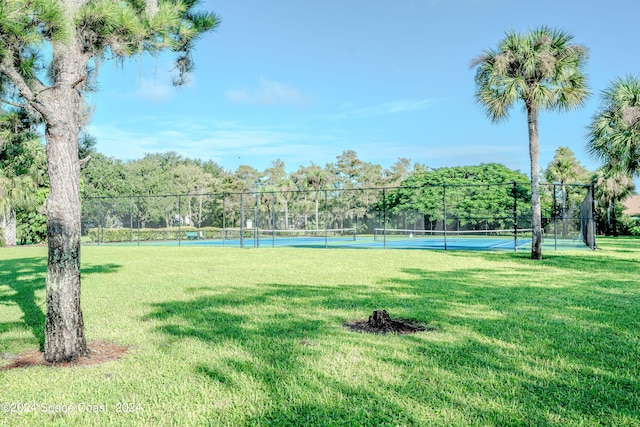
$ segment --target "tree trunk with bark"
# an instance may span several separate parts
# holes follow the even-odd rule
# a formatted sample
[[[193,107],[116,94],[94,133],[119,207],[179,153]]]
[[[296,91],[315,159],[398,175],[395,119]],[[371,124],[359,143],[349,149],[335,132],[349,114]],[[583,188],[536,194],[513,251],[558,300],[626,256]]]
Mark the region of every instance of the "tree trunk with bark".
[[[538,121],[538,110],[532,105],[527,102],[527,113],[528,123],[529,143],[531,183],[532,213],[532,246],[531,259],[538,260],[542,260],[542,237],[541,212],[539,182],[538,168],[539,150]]]
[[[2,241],[5,246],[15,246],[17,237],[17,228],[16,213],[15,209],[10,209],[2,215],[0,215],[0,230],[2,233]]]
[[[80,301],[80,238],[81,234],[80,195],[80,168],[78,154],[79,119],[82,106],[82,98],[77,86],[84,78],[87,62],[75,42],[63,45],[54,45],[54,62],[57,66],[55,84],[40,94],[41,103],[47,107],[43,111],[47,124],[45,132],[50,191],[46,204],[48,248],[48,273],[46,285],[47,316],[46,314],[44,357],[49,362],[73,361],[88,354],[84,331],[84,324]]]
[[[177,54],[175,84],[183,84],[192,64],[190,59],[191,43],[204,33],[216,27],[219,21],[215,15],[192,10],[196,2],[187,2],[176,8],[156,0],[138,2],[98,2],[87,0],[57,0],[53,1],[0,2],[0,9],[9,13],[0,14],[0,72],[2,83],[11,82],[6,90],[19,92],[21,101],[40,113],[46,126],[45,132],[50,191],[45,207],[49,250],[47,285],[47,314],[45,328],[45,359],[51,362],[70,361],[88,354],[80,305],[80,217],[78,135],[85,115],[83,93],[88,88],[84,83],[87,78],[89,60],[93,58],[99,62],[105,56],[124,59],[140,51],[137,47],[153,53],[171,51]],[[47,78],[41,81],[40,62],[46,62]],[[142,12],[141,5],[145,6],[146,13]]]

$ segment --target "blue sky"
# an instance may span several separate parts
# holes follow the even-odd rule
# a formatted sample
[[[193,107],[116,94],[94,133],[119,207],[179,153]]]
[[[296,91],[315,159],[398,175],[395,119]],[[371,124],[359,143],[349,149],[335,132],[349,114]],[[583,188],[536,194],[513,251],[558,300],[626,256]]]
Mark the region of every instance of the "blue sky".
[[[188,86],[176,90],[170,84],[170,56],[136,58],[119,65],[106,60],[100,67],[99,92],[88,99],[95,109],[89,129],[98,139],[98,151],[124,160],[141,158],[145,153],[175,151],[186,157],[212,160],[231,172],[243,163],[264,171],[275,159],[283,160],[289,173],[312,162],[324,166],[346,150],[355,150],[362,160],[388,167],[401,156],[434,168],[497,162],[529,174],[526,116],[518,104],[507,122],[492,124],[474,101],[474,71],[468,67],[471,60],[485,49],[496,46],[507,30],[525,31],[543,25],[562,29],[574,35],[574,42],[586,45],[591,50],[587,70],[593,95],[582,109],[565,113],[540,114],[540,166],[546,167],[558,146],[569,146],[583,165],[593,170],[599,165],[585,152],[586,128],[599,105],[599,94],[613,78],[640,74],[636,32],[640,6],[637,0],[412,0],[306,0],[206,0],[202,7],[218,14],[222,21],[217,30],[198,41],[195,57],[196,69]]]

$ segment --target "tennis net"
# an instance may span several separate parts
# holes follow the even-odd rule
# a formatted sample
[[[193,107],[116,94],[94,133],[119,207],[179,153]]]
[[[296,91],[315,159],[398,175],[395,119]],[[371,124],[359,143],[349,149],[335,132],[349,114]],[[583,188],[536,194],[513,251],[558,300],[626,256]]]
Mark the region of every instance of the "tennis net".
[[[498,247],[509,245],[522,246],[530,243],[530,238],[532,229],[527,229],[459,230],[446,231],[442,230],[396,229],[374,228],[374,242],[392,245],[413,246],[418,247],[422,246],[445,247],[485,248]]]
[[[287,230],[269,229],[257,229],[253,230],[254,236],[261,239],[313,239],[338,238],[356,241],[357,232],[356,228],[335,228],[333,229],[291,229]]]

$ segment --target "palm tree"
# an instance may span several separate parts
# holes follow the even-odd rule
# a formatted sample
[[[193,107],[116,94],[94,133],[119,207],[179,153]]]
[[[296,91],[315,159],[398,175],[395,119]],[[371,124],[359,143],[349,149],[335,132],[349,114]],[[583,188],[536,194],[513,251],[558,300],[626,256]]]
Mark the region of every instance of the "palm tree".
[[[292,178],[295,183],[302,192],[306,206],[307,196],[313,193],[313,197],[315,216],[315,228],[317,232],[319,229],[319,199],[321,190],[325,188],[329,182],[329,175],[326,170],[312,162],[308,167],[302,166],[293,174]],[[306,230],[307,224],[307,207],[305,206],[304,219],[304,227]]]
[[[594,185],[595,197],[604,204],[606,215],[606,225],[605,234],[610,235],[617,236],[616,215],[616,203],[622,201],[634,192],[635,186],[633,180],[629,175],[620,173],[607,168],[601,168],[596,173],[594,180]]]
[[[325,170],[318,166],[313,166],[308,169],[306,177],[306,186],[314,191],[315,213],[315,230],[318,231],[319,229],[319,224],[320,220],[319,215],[319,202],[320,190],[324,188],[328,180],[328,175]],[[328,218],[325,218],[325,221],[328,221]]]
[[[522,101],[527,112],[531,179],[533,241],[531,259],[542,259],[542,236],[538,164],[539,153],[538,114],[540,110],[569,110],[582,105],[589,94],[585,75],[583,71],[588,57],[587,49],[583,46],[571,43],[572,36],[564,32],[546,27],[540,27],[525,34],[521,34],[511,31],[499,43],[497,48],[485,51],[471,62],[471,68],[476,68],[476,101],[483,106],[488,117],[495,123],[508,118],[511,107],[518,101]]]
[[[630,76],[623,79],[619,78],[613,81],[601,94],[602,108],[595,115],[589,127],[589,138],[587,144],[588,151],[595,157],[605,162],[607,168],[623,174],[634,175],[639,175],[640,171],[640,79]]]
[[[579,182],[579,179],[587,177],[588,173],[587,169],[580,164],[572,151],[569,147],[559,147],[556,151],[554,157],[545,172],[545,179],[550,183],[559,183],[561,188],[561,207],[562,229],[562,236],[566,237],[568,233],[567,202],[567,194],[566,185],[575,182]],[[555,184],[554,185],[554,199],[555,197]]]
[[[289,205],[293,198],[296,193],[297,188],[293,179],[286,177],[279,180],[276,186],[278,196],[283,203],[284,213],[284,227],[286,231],[290,228],[289,221]]]

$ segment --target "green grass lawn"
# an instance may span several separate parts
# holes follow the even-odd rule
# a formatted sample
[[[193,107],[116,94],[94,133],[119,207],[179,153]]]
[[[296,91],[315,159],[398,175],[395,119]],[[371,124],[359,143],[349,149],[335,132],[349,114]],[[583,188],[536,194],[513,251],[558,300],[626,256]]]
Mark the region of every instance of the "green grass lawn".
[[[131,347],[121,360],[97,366],[65,368],[35,367],[0,371],[0,403],[36,403],[36,411],[25,413],[0,412],[0,425],[169,426],[305,425],[438,426],[640,426],[640,239],[599,239],[600,251],[548,252],[541,263],[528,260],[529,253],[448,252],[412,250],[302,249],[249,249],[198,247],[83,247],[82,293],[87,339],[108,341]],[[0,249],[0,366],[8,365],[13,354],[38,349],[43,341],[46,247]],[[432,331],[409,335],[375,335],[352,332],[343,326],[346,321],[365,318],[375,309],[387,309],[392,317],[408,318],[436,328]],[[79,410],[98,404],[108,412],[88,413]],[[73,409],[72,413],[55,412],[63,406]]]

